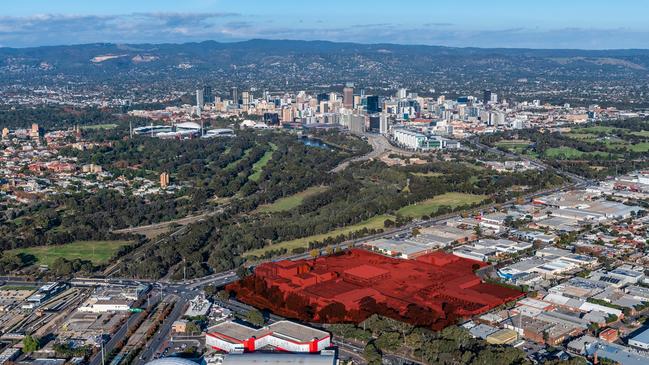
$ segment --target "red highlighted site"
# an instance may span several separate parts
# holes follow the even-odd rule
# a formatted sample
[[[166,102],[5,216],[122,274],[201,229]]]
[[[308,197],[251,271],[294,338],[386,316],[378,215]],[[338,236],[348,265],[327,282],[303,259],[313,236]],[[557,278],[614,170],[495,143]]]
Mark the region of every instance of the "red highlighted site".
[[[458,318],[467,317],[482,313],[504,303],[522,296],[521,292],[496,285],[482,282],[473,271],[487,264],[466,259],[439,251],[410,260],[397,259],[358,249],[352,249],[339,254],[309,260],[285,261],[260,264],[253,275],[228,286],[228,290],[235,292],[239,301],[291,318],[324,323],[361,322],[374,313],[417,325],[440,329],[456,322]]]

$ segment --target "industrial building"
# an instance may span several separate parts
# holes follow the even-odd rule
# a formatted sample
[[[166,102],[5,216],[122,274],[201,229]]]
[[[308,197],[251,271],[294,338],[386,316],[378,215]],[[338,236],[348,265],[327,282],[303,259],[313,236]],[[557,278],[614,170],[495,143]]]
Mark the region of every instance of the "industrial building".
[[[628,345],[636,347],[645,350],[649,350],[649,328],[646,329],[628,340]]]
[[[287,321],[279,321],[262,328],[257,329],[231,321],[227,321],[210,328],[206,336],[206,345],[216,350],[232,353],[252,352],[263,349],[299,353],[314,353],[322,351],[331,345],[331,337],[329,333],[310,327]]]
[[[315,365],[333,365],[337,364],[337,358],[334,351],[324,351],[319,354],[297,354],[275,353],[256,353],[234,354],[228,354],[223,357],[221,365],[252,365],[256,364],[277,365],[300,365],[304,364]]]

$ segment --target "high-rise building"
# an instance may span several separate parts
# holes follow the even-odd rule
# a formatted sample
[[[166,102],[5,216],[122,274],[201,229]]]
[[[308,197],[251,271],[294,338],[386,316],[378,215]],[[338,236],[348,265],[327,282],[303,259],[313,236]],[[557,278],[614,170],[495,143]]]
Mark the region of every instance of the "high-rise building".
[[[483,103],[486,104],[490,102],[491,100],[492,94],[491,90],[487,89],[483,91]]]
[[[241,94],[241,102],[242,104],[247,106],[248,105],[251,103],[251,96],[250,92],[246,91],[243,91]]]
[[[399,99],[405,99],[407,96],[407,89],[405,88],[401,88],[397,91],[396,96]]]
[[[363,115],[359,115],[355,114],[351,116],[351,118],[349,128],[350,132],[355,133],[361,133],[365,132],[365,116]]]
[[[354,93],[353,84],[349,83],[347,83],[343,90],[343,106],[348,109],[353,109],[354,105]]]
[[[237,87],[232,87],[231,92],[231,96],[233,104],[238,107],[239,103],[239,99]]]
[[[6,127],[2,129],[2,139],[8,139],[9,135],[9,129]]]
[[[170,178],[169,173],[165,172],[162,172],[160,175],[160,187],[164,189],[164,188],[168,187],[170,180]]]
[[[368,114],[372,114],[379,113],[381,110],[379,102],[379,97],[377,96],[368,96],[367,99],[367,112]]]
[[[200,89],[197,89],[196,92],[196,105],[199,110],[202,110],[204,105],[204,91]]]
[[[380,122],[381,118],[379,114],[374,114],[369,116],[369,128],[371,132],[380,132]]]
[[[329,101],[329,94],[325,93],[321,93],[317,95],[317,103],[319,104],[323,101]]]
[[[383,134],[387,134],[389,129],[388,122],[388,115],[385,113],[381,113],[380,116],[380,120],[379,133]]]
[[[204,103],[211,103],[214,101],[212,91],[212,87],[207,85],[206,84],[203,88],[203,99]]]
[[[38,124],[37,123],[33,123],[31,127],[30,133],[30,137],[33,139],[38,139],[40,136],[40,129]]]

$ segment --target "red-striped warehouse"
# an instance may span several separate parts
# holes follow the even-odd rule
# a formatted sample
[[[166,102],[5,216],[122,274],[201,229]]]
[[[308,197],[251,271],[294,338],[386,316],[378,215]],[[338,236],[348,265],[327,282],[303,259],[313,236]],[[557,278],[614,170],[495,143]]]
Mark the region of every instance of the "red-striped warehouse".
[[[253,352],[257,350],[273,350],[300,353],[317,353],[330,346],[331,342],[330,333],[288,321],[279,321],[259,329],[252,328],[235,322],[228,321],[217,325],[211,328],[206,336],[206,344],[216,350],[227,352]]]

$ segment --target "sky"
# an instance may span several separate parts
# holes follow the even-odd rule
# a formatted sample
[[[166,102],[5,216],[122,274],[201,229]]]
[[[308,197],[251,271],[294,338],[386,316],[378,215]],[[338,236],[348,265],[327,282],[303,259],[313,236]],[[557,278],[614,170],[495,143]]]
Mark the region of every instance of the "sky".
[[[345,42],[418,44],[469,47],[614,49],[633,48],[649,48],[649,0],[443,0],[299,0],[19,0],[4,5],[0,14],[0,47],[18,47],[105,42],[118,43],[175,43],[210,40],[228,42],[259,38],[272,39],[325,40]]]

